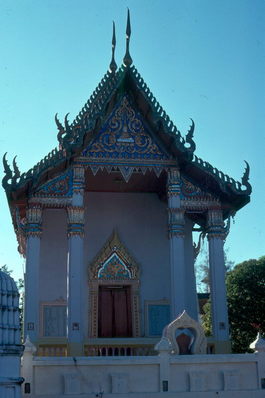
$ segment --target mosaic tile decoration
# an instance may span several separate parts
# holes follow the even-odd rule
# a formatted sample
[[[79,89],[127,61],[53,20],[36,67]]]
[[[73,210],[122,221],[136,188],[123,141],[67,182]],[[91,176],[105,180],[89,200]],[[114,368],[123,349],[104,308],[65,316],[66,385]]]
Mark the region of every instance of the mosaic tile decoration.
[[[124,263],[116,253],[113,253],[104,263],[98,272],[98,279],[119,279],[117,280],[125,279],[129,279],[131,278],[131,274],[129,270]]]
[[[134,159],[145,160],[166,160],[168,157],[159,146],[147,131],[140,114],[134,110],[129,101],[128,96],[124,96],[111,114],[95,139],[82,153],[84,156],[96,159],[102,159],[106,158],[111,159],[123,159],[130,160]]]

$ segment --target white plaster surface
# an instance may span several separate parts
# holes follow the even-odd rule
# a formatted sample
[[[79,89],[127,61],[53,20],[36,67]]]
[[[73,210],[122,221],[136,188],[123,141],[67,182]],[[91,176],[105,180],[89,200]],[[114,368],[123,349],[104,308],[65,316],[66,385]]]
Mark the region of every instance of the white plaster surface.
[[[141,283],[140,287],[141,297],[141,306],[142,314],[144,314],[144,300],[155,300],[170,299],[170,290],[169,243],[167,235],[167,204],[160,201],[159,197],[155,194],[137,193],[106,193],[88,192],[85,197],[85,242],[84,246],[85,256],[85,266],[87,267],[94,257],[102,247],[110,236],[114,228],[116,228],[122,241],[125,245],[130,253],[140,265],[141,269]],[[143,318],[142,320],[142,331],[144,331]],[[152,277],[152,283],[149,282]]]
[[[208,242],[209,248],[210,279],[211,281],[211,310],[212,322],[213,334],[216,340],[222,341],[229,341],[229,327],[228,322],[227,301],[225,279],[225,266],[224,261],[223,240],[219,237],[211,237]]]
[[[186,283],[187,305],[185,309],[193,319],[198,320],[198,301],[196,287],[196,282],[194,266],[194,254],[193,241],[192,234],[193,222],[186,217],[185,220],[185,238],[184,242],[185,258]]]
[[[166,362],[164,356],[142,357],[130,357],[94,358],[90,357],[70,358],[35,358],[31,363],[28,356],[28,364],[22,363],[27,371],[22,373],[27,382],[27,374],[34,374],[31,398],[60,398],[64,397],[73,398],[85,396],[86,398],[93,397],[104,391],[103,397],[138,397],[175,397],[202,398],[206,397],[241,398],[264,397],[264,390],[260,389],[259,383],[258,364],[264,354],[243,354],[231,355],[209,355],[175,356],[169,355]],[[168,393],[162,392],[162,380],[167,380],[169,389]],[[161,380],[161,376],[166,379]]]
[[[40,288],[39,293],[40,301],[44,301],[44,302],[57,300],[61,298],[67,299],[66,289],[67,252],[68,250],[67,241],[67,222],[66,211],[62,209],[47,209],[43,211],[43,233],[41,239],[41,249],[40,272]]]

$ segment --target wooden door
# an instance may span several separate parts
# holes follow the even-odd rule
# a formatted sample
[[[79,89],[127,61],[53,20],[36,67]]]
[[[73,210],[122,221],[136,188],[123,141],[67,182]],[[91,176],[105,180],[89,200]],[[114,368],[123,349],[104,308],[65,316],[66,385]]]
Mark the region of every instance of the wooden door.
[[[132,337],[132,314],[131,307],[130,286],[113,286],[109,287],[101,286],[99,288],[99,299],[98,334],[99,337]]]

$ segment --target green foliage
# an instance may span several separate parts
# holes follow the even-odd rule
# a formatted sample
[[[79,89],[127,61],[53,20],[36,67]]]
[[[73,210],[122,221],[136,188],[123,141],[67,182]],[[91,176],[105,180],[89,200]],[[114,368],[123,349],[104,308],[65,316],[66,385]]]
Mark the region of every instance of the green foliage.
[[[249,348],[250,343],[255,340],[258,330],[265,335],[265,256],[264,256],[257,260],[252,259],[239,264],[231,271],[227,275],[227,286],[228,308],[232,346],[233,352],[241,353],[250,351]]]
[[[211,315],[211,303],[209,299],[203,307],[204,314],[203,312],[202,316],[202,325],[206,336],[208,337],[212,335]]]
[[[200,256],[198,261],[195,264],[196,276],[197,290],[200,292],[210,293],[210,278],[209,257],[207,249],[203,249]],[[225,249],[224,252],[224,259],[226,271],[227,272],[233,269],[234,265],[235,265],[234,262],[228,259],[229,255],[229,249]]]

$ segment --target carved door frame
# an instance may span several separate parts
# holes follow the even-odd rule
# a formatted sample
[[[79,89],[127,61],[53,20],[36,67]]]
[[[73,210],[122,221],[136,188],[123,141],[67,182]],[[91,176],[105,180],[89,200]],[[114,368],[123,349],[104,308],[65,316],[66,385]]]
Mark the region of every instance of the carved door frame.
[[[99,286],[129,286],[131,291],[131,302],[132,324],[132,337],[141,337],[140,324],[140,317],[139,294],[140,283],[139,276],[139,266],[135,261],[119,238],[117,231],[114,231],[103,247],[89,266],[88,270],[89,276],[88,288],[89,292],[89,338],[98,338],[98,322],[99,300]],[[114,253],[117,255],[126,268],[126,272],[124,276],[120,277],[116,277],[115,273],[106,276],[106,274],[102,277],[101,272],[108,260]]]
[[[139,281],[119,280],[108,280],[104,281],[89,281],[89,294],[90,314],[89,325],[90,323],[89,333],[91,338],[98,338],[98,314],[99,306],[98,302],[99,294],[99,286],[130,286],[131,290],[131,299],[132,321],[132,333],[133,337],[140,337],[139,297]]]

